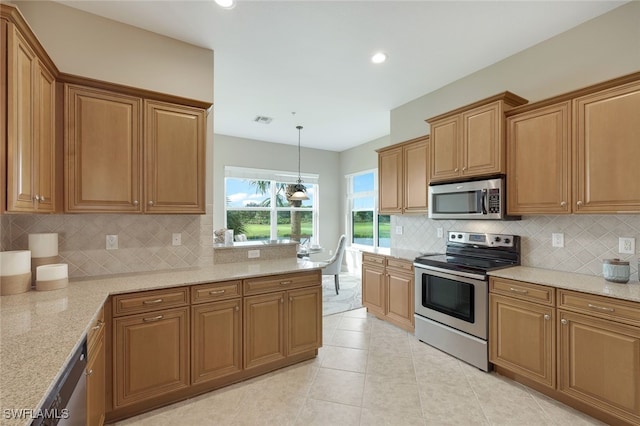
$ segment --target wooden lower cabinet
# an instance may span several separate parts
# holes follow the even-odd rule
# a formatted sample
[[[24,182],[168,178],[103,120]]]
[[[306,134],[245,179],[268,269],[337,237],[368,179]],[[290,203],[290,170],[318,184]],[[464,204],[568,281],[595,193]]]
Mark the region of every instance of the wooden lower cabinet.
[[[558,389],[571,397],[623,419],[633,424],[640,424],[640,328],[575,313],[559,310],[560,325],[559,330],[559,380]]]
[[[362,272],[362,290],[363,304],[369,312],[406,330],[413,331],[414,327],[415,296],[414,281],[414,272],[412,262],[398,258],[369,253],[363,253]]]
[[[198,305],[191,308],[192,323],[191,356],[191,375],[193,384],[215,379],[238,372],[242,370],[242,300],[238,298],[233,300],[209,303]]]
[[[88,348],[88,360],[86,369],[87,409],[87,426],[102,426],[105,421],[106,395],[105,397],[106,381],[106,359],[105,336],[104,323],[100,323],[95,336],[90,341],[91,343]]]
[[[114,404],[115,408],[151,399],[167,393],[185,388],[190,385],[189,370],[189,307],[156,311],[147,313],[122,317],[114,319]]]
[[[549,387],[554,388],[556,376],[555,348],[556,338],[554,318],[554,308],[494,294],[490,294],[490,327],[489,334],[490,348],[489,359],[493,364],[502,366]]]
[[[287,355],[289,356],[316,349],[322,346],[322,288],[318,287],[305,289],[288,291],[287,324],[288,333],[287,344]]]

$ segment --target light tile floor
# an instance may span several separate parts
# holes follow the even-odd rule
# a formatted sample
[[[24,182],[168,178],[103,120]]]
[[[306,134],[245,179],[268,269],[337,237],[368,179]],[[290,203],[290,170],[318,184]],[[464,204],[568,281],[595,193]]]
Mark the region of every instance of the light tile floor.
[[[324,317],[324,343],[317,358],[117,423],[117,425],[324,425],[391,425],[395,426],[406,425],[601,425],[598,421],[534,391],[494,373],[485,373],[431,347],[417,340],[414,336],[370,315],[363,308]]]

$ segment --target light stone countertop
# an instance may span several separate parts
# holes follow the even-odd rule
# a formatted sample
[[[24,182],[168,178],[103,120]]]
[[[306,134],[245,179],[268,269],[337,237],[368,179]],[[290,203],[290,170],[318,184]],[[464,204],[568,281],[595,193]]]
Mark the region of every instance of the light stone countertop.
[[[32,423],[29,413],[21,418],[12,418],[8,410],[38,410],[62,373],[75,350],[79,347],[100,310],[109,295],[245,278],[318,269],[322,266],[318,263],[294,259],[234,263],[159,272],[127,274],[71,280],[67,288],[50,291],[30,291],[22,294],[0,297],[0,425],[24,425]]]
[[[427,253],[415,250],[406,249],[386,248],[361,248],[360,251],[364,253],[369,253],[387,256],[405,260],[412,261],[417,257],[427,254]],[[431,254],[438,254],[436,253],[428,253]]]
[[[626,284],[622,284],[606,281],[604,277],[529,267],[518,266],[489,272],[489,275],[504,278],[533,283],[571,290],[597,295],[610,297],[632,301],[640,302],[640,282],[636,281],[630,281]]]

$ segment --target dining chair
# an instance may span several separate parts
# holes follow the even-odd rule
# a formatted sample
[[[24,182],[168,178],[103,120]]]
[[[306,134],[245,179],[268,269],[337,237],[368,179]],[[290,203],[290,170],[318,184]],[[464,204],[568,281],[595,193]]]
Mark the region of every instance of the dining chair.
[[[333,256],[329,260],[320,263],[324,264],[322,268],[322,275],[334,275],[335,285],[336,294],[339,294],[339,275],[341,270],[344,254],[346,242],[346,237],[344,234],[340,236],[337,247]]]

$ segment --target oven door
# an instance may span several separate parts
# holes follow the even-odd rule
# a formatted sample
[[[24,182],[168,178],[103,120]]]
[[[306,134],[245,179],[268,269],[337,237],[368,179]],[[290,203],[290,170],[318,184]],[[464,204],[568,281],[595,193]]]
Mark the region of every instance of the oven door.
[[[462,277],[438,268],[421,266],[415,268],[415,313],[419,315],[487,341],[488,331],[488,285],[484,277],[473,278],[470,276]]]

